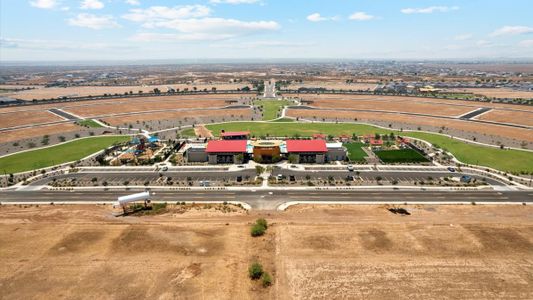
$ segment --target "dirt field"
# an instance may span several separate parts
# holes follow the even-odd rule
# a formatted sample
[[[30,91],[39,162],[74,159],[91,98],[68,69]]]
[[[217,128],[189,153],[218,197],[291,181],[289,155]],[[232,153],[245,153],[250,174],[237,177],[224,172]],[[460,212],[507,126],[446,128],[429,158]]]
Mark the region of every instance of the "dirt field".
[[[509,111],[501,110],[493,110],[488,112],[477,117],[476,119],[508,123],[522,125],[533,126],[533,112],[530,113],[526,112]]]
[[[443,116],[459,116],[473,110],[472,107],[459,106],[433,103],[414,102],[407,104],[403,101],[365,100],[316,100],[311,106],[322,108],[344,109],[377,110],[396,112],[416,113]]]
[[[200,120],[200,118],[209,120],[209,117],[234,116],[242,116],[245,118],[251,115],[251,109],[215,109],[211,110],[200,110],[178,111],[172,111],[151,113],[147,113],[131,115],[111,117],[101,118],[113,126],[121,125],[127,123],[133,123],[145,121],[157,120],[180,119],[195,119]]]
[[[0,128],[5,128],[31,124],[51,122],[55,121],[59,121],[64,120],[58,116],[47,111],[27,111],[25,112],[16,112],[10,113],[0,114]]]
[[[309,206],[295,207],[286,212],[223,212],[212,209],[201,211],[170,212],[157,216],[112,218],[109,206],[73,206],[11,207],[0,206],[0,283],[3,299],[48,299],[52,298],[87,299],[339,299],[353,298],[358,299],[531,299],[533,295],[533,209],[529,206],[408,206],[411,216],[392,215],[383,206]],[[274,285],[266,289],[248,279],[247,268],[252,261],[260,261],[274,279]],[[271,225],[264,237],[252,238],[249,234],[250,224],[258,217],[265,217]]]
[[[356,117],[359,121],[366,120],[371,120],[391,122],[397,122],[405,124],[410,124],[424,126],[431,126],[437,128],[443,127],[470,132],[474,135],[482,134],[486,134],[503,137],[532,142],[533,140],[532,130],[517,128],[488,124],[483,124],[466,121],[428,117],[410,116],[391,113],[373,113],[361,112],[339,111],[311,110],[298,110],[290,109],[286,111],[288,116],[305,118],[311,120],[321,121],[322,118],[331,119],[335,118],[352,120]]]
[[[488,97],[505,98],[533,98],[533,91],[518,91],[506,88],[468,88],[464,89],[451,89],[452,91],[459,92],[468,92],[483,95]]]
[[[349,100],[367,100],[376,101],[380,100],[389,101],[399,101],[406,104],[417,103],[436,103],[450,105],[458,105],[469,106],[473,108],[472,110],[480,107],[485,107],[516,110],[533,111],[533,107],[531,106],[496,103],[481,102],[460,100],[427,98],[418,97],[396,96],[363,95],[334,95],[322,94],[318,95],[314,94],[301,94],[300,97],[305,100],[319,100],[323,99],[338,100],[342,101]]]
[[[44,135],[58,134],[59,133],[76,131],[80,129],[80,127],[71,123],[65,123],[63,124],[49,125],[30,128],[11,130],[0,133],[0,143],[2,143],[30,138],[37,137],[41,137]]]
[[[210,91],[212,87],[215,87],[219,90],[235,90],[247,86],[246,83],[233,84],[225,83],[214,83],[212,84],[192,84],[188,85],[184,84],[150,86],[91,86],[69,87],[65,88],[57,87],[46,88],[42,87],[36,89],[12,93],[11,95],[16,98],[24,100],[29,100],[38,99],[36,100],[55,98],[66,96],[76,97],[93,95],[92,96],[107,94],[123,94],[126,92],[130,92],[137,93],[142,90],[144,94],[151,91],[155,88],[159,88],[162,92],[166,92],[168,87],[183,89],[187,88],[192,91],[194,86],[199,90],[203,90],[207,88]]]
[[[372,91],[376,88],[377,84],[369,83],[347,83],[344,81],[333,81],[335,82],[328,81],[323,82],[306,82],[301,84],[297,83],[289,85],[288,89],[311,88],[318,88],[322,87],[322,88],[338,90],[340,89],[347,90],[357,90]]]
[[[143,102],[137,101],[130,103],[119,103],[96,105],[71,107],[66,109],[67,111],[83,117],[92,117],[120,113],[140,112],[157,110],[172,109],[182,109],[215,108],[221,108],[228,105],[224,100],[184,100],[179,99],[175,100],[151,101]]]

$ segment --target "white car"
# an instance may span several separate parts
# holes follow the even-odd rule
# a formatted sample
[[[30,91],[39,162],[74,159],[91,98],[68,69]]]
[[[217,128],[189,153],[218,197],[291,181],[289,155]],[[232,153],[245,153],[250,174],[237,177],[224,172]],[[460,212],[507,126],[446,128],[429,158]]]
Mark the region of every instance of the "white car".
[[[354,171],[354,166],[352,165],[348,165],[347,167],[348,171],[351,171],[349,172]]]

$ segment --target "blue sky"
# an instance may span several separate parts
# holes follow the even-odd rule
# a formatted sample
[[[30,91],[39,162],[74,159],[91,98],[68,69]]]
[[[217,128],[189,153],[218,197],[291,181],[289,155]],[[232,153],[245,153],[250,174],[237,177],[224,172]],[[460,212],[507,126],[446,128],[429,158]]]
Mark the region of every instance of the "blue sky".
[[[346,59],[391,58],[397,59],[496,58],[533,58],[533,0],[458,0],[452,1],[404,0],[221,0],[160,1],[154,0],[0,0],[0,61],[23,60],[47,61],[60,60],[78,60],[244,58],[311,58]]]

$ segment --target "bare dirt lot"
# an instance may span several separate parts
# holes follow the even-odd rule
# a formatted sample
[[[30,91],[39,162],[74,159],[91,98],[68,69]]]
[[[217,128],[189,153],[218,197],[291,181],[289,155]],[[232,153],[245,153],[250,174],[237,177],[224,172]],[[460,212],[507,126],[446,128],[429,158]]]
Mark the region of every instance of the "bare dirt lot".
[[[376,121],[397,122],[407,124],[431,126],[437,128],[450,128],[462,131],[469,132],[474,135],[485,134],[525,141],[533,142],[532,130],[528,129],[516,128],[497,125],[477,123],[452,119],[437,118],[429,117],[403,115],[391,113],[353,112],[347,111],[305,110],[298,110],[290,109],[286,112],[288,116],[305,118],[309,120],[314,120],[321,121],[322,118],[329,119],[339,118],[353,121],[356,117],[359,121],[366,120],[370,121],[374,120]]]
[[[473,110],[472,107],[460,106],[432,103],[427,103],[411,101],[408,105],[403,101],[398,101],[394,100],[390,101],[378,100],[328,100],[324,99],[315,101],[312,106],[320,108],[347,109],[372,110],[379,110],[395,112],[400,112],[415,113],[442,116],[458,116]]]
[[[21,91],[10,94],[12,97],[24,100],[29,100],[38,99],[36,100],[55,98],[67,96],[68,97],[94,96],[106,94],[123,94],[131,91],[136,94],[140,91],[147,93],[153,91],[154,88],[159,88],[162,92],[166,92],[168,87],[170,86],[175,89],[179,88],[180,91],[186,88],[192,91],[195,86],[199,90],[207,89],[209,92],[213,86],[220,90],[235,90],[238,88],[242,88],[249,85],[242,83],[237,84],[223,83],[214,83],[212,84],[177,84],[167,85],[145,86],[77,86],[62,88],[64,87],[48,87],[50,88],[41,87],[31,90]]]
[[[0,114],[0,128],[5,128],[39,123],[43,123],[64,120],[58,116],[47,111],[24,111],[22,112],[18,112],[6,113]]]
[[[80,129],[80,127],[71,123],[62,123],[64,124],[59,124],[42,126],[29,128],[11,130],[0,133],[0,143],[2,143],[30,138],[35,137],[41,137],[44,135],[50,135],[59,133],[76,131]]]
[[[493,110],[488,112],[477,117],[476,119],[483,120],[516,124],[522,125],[533,126],[533,112],[523,112],[500,110]]]
[[[284,212],[244,212],[237,209],[227,212],[215,209],[170,211],[158,216],[128,217],[112,217],[110,206],[66,206],[16,207],[0,206],[0,283],[3,299],[48,299],[52,298],[85,299],[174,299],[393,299],[531,299],[533,294],[533,209],[529,206],[406,206],[411,216],[392,215],[385,206],[295,206]],[[265,289],[247,277],[247,268],[252,261],[260,261],[273,278],[273,286]],[[249,233],[250,225],[257,217],[264,217],[271,223],[264,237],[252,238]]]
[[[242,115],[243,119],[248,117],[252,113],[250,109],[215,109],[211,110],[200,110],[178,111],[173,111],[149,113],[111,117],[101,118],[105,121],[114,126],[125,124],[145,121],[158,120],[183,119],[194,120],[207,119],[208,122],[210,117],[236,116],[237,117]]]
[[[301,99],[306,100],[338,100],[342,101],[347,100],[363,100],[378,101],[382,100],[387,101],[398,101],[408,105],[412,103],[436,103],[450,105],[470,106],[473,110],[480,107],[486,107],[495,108],[516,110],[533,111],[533,106],[499,103],[482,102],[461,100],[428,98],[420,97],[396,96],[368,95],[352,95],[318,94],[320,95],[312,94],[300,94]]]

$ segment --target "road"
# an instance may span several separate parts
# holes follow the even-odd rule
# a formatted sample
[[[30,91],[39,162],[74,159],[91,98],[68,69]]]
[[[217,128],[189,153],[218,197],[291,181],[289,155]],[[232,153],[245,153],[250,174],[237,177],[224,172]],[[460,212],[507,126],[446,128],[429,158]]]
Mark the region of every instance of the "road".
[[[269,80],[271,81],[264,81],[264,93],[263,97],[266,98],[276,98],[275,81],[273,80]]]
[[[520,203],[524,202],[533,203],[533,191],[507,191],[503,192],[489,191],[360,191],[349,190],[331,191],[295,191],[287,190],[277,191],[251,190],[249,191],[156,191],[152,200],[172,202],[183,201],[240,201],[248,203],[253,209],[264,210],[273,210],[285,202],[296,201],[344,202],[348,201],[371,202],[395,202],[399,203],[410,202],[454,202],[458,203],[485,202],[513,202]],[[46,203],[64,201],[93,201],[97,202],[116,201],[117,197],[136,192],[132,190],[126,191],[121,191],[9,191],[0,192],[1,203],[18,202],[39,202]]]

